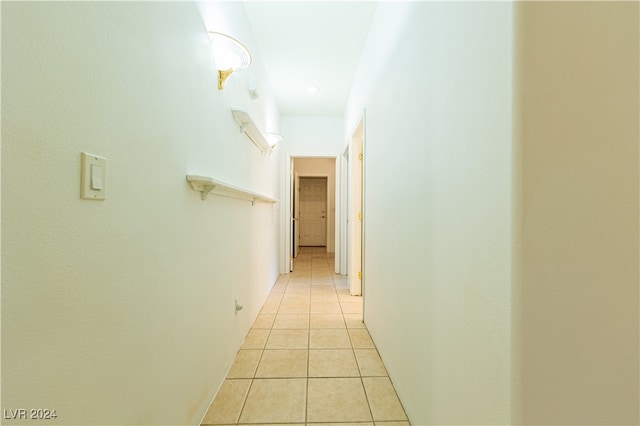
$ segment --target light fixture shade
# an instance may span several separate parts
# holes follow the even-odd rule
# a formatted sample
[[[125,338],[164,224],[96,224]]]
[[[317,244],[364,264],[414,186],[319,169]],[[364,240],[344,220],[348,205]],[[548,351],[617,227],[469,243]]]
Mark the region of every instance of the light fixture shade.
[[[281,142],[284,138],[281,134],[275,133],[267,133],[266,136],[268,142],[271,147],[274,147],[277,143]]]
[[[209,31],[209,35],[211,46],[218,70],[227,70],[231,69],[235,71],[241,70],[246,68],[251,64],[252,58],[250,53],[246,47],[240,42],[234,38],[221,33]]]
[[[247,48],[242,43],[230,36],[220,33],[209,31],[209,36],[213,53],[218,71],[218,89],[223,90],[225,81],[232,72],[247,68],[251,64],[252,58]]]

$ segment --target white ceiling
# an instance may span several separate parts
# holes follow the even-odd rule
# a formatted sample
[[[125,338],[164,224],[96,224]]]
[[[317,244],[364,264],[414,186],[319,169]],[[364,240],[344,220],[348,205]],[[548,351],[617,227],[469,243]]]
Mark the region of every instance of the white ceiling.
[[[264,63],[282,115],[342,115],[353,80],[356,69],[377,4],[369,1],[268,1],[252,2],[243,3]],[[316,85],[320,90],[313,95],[306,92],[309,85]]]

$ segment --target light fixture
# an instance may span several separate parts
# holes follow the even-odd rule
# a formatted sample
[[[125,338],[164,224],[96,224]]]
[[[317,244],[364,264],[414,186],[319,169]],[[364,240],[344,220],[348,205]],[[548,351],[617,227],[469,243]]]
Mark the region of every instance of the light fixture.
[[[277,143],[281,142],[284,138],[281,134],[270,132],[266,134],[266,138],[271,148],[274,148]]]
[[[240,42],[232,37],[221,33],[209,31],[209,35],[211,46],[218,70],[218,89],[223,90],[225,81],[232,72],[244,69],[250,65],[252,60],[251,55],[246,47]]]
[[[317,86],[313,85],[309,85],[307,88],[307,92],[311,94],[314,94],[318,92],[319,90],[319,88]]]

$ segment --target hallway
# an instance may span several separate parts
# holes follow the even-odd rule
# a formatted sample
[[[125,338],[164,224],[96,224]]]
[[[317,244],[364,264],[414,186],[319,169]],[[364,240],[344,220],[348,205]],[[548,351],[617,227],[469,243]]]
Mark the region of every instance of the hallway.
[[[345,277],[334,274],[334,254],[327,254],[324,248],[303,247],[295,264],[295,271],[279,278],[248,335],[214,401],[203,420],[203,425],[288,424],[292,425],[351,424],[366,426],[409,426],[406,416],[372,340],[362,321],[362,297],[349,296]]]

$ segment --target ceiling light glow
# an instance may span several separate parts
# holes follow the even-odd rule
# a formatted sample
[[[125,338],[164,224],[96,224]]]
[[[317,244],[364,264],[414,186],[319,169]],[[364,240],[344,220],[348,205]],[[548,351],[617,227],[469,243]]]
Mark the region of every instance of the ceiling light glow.
[[[318,87],[314,85],[311,85],[307,87],[307,92],[311,94],[314,94],[318,92],[319,90],[319,88]]]

